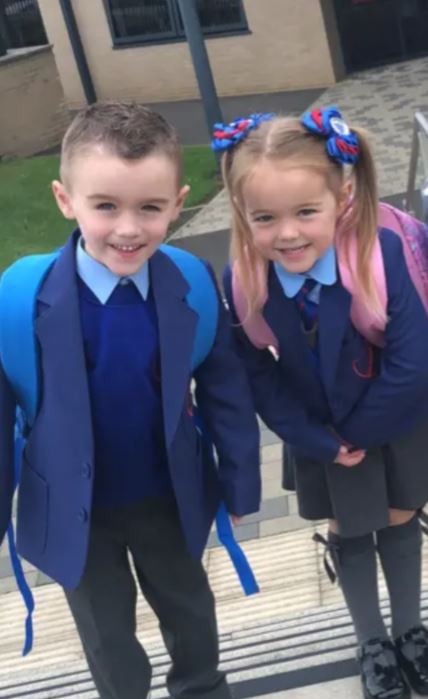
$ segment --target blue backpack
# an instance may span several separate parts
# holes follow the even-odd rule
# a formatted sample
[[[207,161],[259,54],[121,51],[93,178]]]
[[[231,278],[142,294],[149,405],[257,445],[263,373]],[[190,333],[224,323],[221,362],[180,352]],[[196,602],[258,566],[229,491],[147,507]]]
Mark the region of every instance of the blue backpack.
[[[0,280],[0,360],[14,391],[18,405],[15,432],[15,488],[19,485],[22,452],[25,446],[25,430],[32,427],[37,413],[39,392],[39,360],[34,328],[37,294],[45,279],[60,253],[56,251],[50,254],[34,255],[20,259],[4,272]],[[199,315],[192,357],[192,370],[196,369],[207,357],[214,343],[218,318],[218,298],[214,284],[204,263],[189,253],[168,245],[162,245],[159,249],[176,264],[188,283],[190,288],[186,298],[188,305]],[[222,502],[216,516],[216,525],[218,537],[230,556],[246,595],[257,593],[259,589],[253,573],[244,553],[235,539],[227,510]],[[7,532],[10,554],[15,577],[27,609],[25,641],[22,655],[30,653],[33,643],[32,614],[34,610],[34,599],[23,572],[22,565],[16,550],[13,526],[11,520]],[[200,415],[195,411],[195,419],[199,428],[203,431]]]

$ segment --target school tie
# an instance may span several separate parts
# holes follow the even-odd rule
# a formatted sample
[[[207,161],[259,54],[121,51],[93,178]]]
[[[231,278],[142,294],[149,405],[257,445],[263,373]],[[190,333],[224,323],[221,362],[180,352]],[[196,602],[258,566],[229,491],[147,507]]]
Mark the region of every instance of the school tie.
[[[304,284],[296,295],[295,298],[296,303],[302,318],[304,329],[309,332],[315,327],[318,319],[318,304],[309,298],[310,293],[319,282],[311,278],[307,278]]]
[[[132,305],[141,303],[142,299],[141,295],[132,279],[126,278],[121,278],[118,282],[116,286],[108,300],[108,304],[115,305]]]

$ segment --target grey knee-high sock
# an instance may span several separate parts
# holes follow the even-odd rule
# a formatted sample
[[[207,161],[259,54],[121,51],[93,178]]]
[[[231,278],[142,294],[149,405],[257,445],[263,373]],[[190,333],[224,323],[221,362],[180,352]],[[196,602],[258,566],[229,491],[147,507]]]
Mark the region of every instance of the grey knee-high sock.
[[[421,624],[420,600],[421,596],[421,554],[422,538],[420,525],[417,515],[405,524],[389,527],[377,532],[377,546],[390,597],[392,620],[392,634],[395,639],[413,627]]]
[[[335,546],[338,554],[335,563],[336,572],[350,613],[353,621],[357,638],[360,644],[374,638],[388,639],[388,634],[380,612],[377,581],[376,554],[373,534],[352,538],[345,538],[329,531],[328,541]]]

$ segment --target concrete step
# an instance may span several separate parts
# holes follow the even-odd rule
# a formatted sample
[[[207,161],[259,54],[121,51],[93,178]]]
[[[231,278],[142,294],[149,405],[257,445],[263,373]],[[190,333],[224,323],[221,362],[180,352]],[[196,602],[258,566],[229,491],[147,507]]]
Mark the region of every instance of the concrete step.
[[[238,631],[221,635],[221,667],[227,672],[230,683],[234,685],[236,698],[256,696],[267,687],[296,687],[303,685],[311,685],[321,677],[327,678],[354,675],[357,669],[354,662],[355,650],[355,636],[344,605],[302,612],[291,618],[285,618],[262,624],[251,624]],[[65,666],[57,662],[47,671],[33,671],[25,673],[7,672],[2,674],[0,680],[0,696],[5,699],[16,699],[25,697],[33,699],[58,699],[65,697],[88,699],[97,699],[97,694],[84,661]],[[169,666],[169,659],[163,647],[157,643],[147,647],[153,667],[152,699],[163,699],[167,696],[164,679]],[[428,590],[423,591],[423,617],[428,622]],[[389,620],[387,600],[383,600],[385,619]],[[301,696],[289,694],[287,689],[283,697]],[[355,681],[342,686],[355,687]]]
[[[234,687],[236,698],[255,696],[348,677],[356,673],[353,630],[338,587],[332,586],[322,572],[322,554],[312,542],[312,528],[247,542],[244,547],[255,569],[263,594],[244,598],[223,550],[211,550],[204,559],[216,598],[220,633],[221,663]],[[35,647],[32,653],[24,659],[19,656],[23,635],[23,605],[18,593],[0,595],[0,697],[10,699],[58,699],[65,697],[93,699],[97,696],[87,669],[82,649],[61,589],[53,583],[36,589]],[[162,699],[165,695],[164,679],[169,663],[154,615],[144,600],[140,599],[137,608],[138,636],[150,656],[154,671],[152,699]],[[424,585],[423,602],[424,618],[428,620],[428,580],[427,549],[424,553]],[[383,599],[384,615],[388,621],[388,604]],[[381,596],[385,597],[385,584],[381,581]]]

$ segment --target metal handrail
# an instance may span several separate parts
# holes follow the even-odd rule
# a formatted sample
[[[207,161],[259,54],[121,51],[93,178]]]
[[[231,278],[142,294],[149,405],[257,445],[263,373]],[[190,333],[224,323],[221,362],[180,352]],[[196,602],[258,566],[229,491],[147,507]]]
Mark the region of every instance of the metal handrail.
[[[416,112],[414,116],[414,121],[411,147],[410,162],[407,189],[405,201],[405,207],[407,211],[415,211],[415,203],[414,198],[416,181],[417,169],[419,157],[422,154],[424,165],[424,177],[428,179],[428,140],[424,144],[425,138],[428,139],[428,121],[424,115],[420,112]]]

